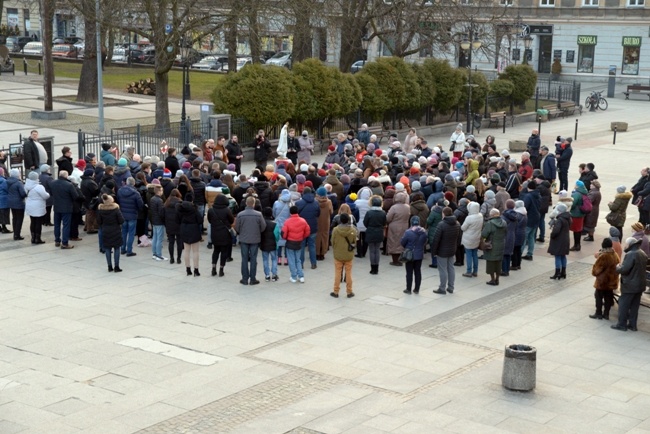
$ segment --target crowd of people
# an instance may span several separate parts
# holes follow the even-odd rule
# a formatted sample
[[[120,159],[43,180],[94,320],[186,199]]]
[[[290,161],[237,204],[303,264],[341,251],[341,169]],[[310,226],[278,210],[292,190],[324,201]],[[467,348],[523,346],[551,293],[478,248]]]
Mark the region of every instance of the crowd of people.
[[[567,278],[567,254],[581,250],[581,242],[593,242],[601,205],[601,186],[593,163],[578,165],[577,180],[569,187],[569,171],[573,154],[571,138],[557,137],[553,147],[543,146],[537,130],[533,130],[519,162],[505,150],[498,151],[494,137],[488,135],[483,143],[463,132],[460,123],[446,145],[431,146],[412,128],[401,143],[393,133],[384,145],[363,125],[358,132],[352,130],[331,141],[322,165],[311,161],[314,145],[306,130],[299,137],[285,124],[277,158],[270,164],[271,144],[261,129],[252,144],[256,166],[251,173],[241,173],[242,150],[236,136],[187,145],[179,152],[163,143],[164,159],[155,156],[139,157],[130,146],[120,154],[112,144],[103,144],[100,155],[88,154],[74,163],[69,147],[62,148],[62,156],[56,160],[58,176],[53,178],[49,165],[39,163],[38,133],[33,131],[25,146],[27,180],[23,185],[18,169],[0,171],[0,232],[9,233],[10,211],[14,240],[21,240],[23,214],[30,216],[31,243],[42,244],[41,225],[54,225],[55,245],[65,250],[75,247],[69,241],[80,241],[79,228],[82,223],[86,233],[98,233],[99,251],[105,254],[109,272],[120,272],[120,255],[135,256],[134,245],[151,246],[153,260],[185,265],[187,275],[199,276],[200,242],[211,248],[211,276],[222,276],[237,243],[241,251],[241,285],[257,285],[257,251],[262,250],[264,280],[279,281],[278,266],[288,266],[291,282],[305,282],[305,260],[312,270],[332,252],[336,276],[331,296],[338,297],[341,281],[346,283],[347,297],[353,297],[353,258],[368,258],[370,275],[379,275],[382,254],[390,257],[389,266],[405,268],[405,294],[420,292],[423,263],[429,254],[428,267],[438,268],[439,284],[434,293],[453,293],[456,287],[455,267],[464,267],[463,278],[478,278],[480,258],[486,260],[487,285],[498,286],[501,279],[522,268],[522,261],[533,261],[536,244],[548,242],[547,252],[555,257],[555,272],[549,278],[558,280]],[[593,274],[610,273],[607,278],[599,277],[596,284],[597,318],[607,318],[612,298],[601,294],[614,286],[611,273],[625,274],[628,267],[620,250],[629,204],[639,208],[639,218],[624,246],[631,252],[650,253],[647,237],[650,211],[650,169],[643,168],[639,181],[630,189],[618,185],[608,208],[609,237],[605,240]],[[168,243],[168,257],[162,255],[165,237]],[[632,314],[626,327],[637,327]]]

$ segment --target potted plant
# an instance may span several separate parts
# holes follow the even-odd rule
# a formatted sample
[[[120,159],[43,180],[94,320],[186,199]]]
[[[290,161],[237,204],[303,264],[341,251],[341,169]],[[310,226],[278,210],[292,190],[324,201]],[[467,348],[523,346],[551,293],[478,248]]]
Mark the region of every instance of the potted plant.
[[[551,80],[555,80],[555,81],[559,80],[561,72],[562,72],[562,66],[559,59],[556,58],[552,64],[551,69]]]

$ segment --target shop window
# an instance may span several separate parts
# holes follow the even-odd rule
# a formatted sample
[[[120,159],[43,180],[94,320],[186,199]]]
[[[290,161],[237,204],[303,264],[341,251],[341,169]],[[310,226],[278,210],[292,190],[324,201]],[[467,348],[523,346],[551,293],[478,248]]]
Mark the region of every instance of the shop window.
[[[593,73],[593,65],[594,61],[595,45],[580,45],[578,53],[578,65],[577,72],[582,73]]]
[[[644,6],[645,2],[645,0],[628,0],[628,6]]]
[[[639,65],[640,47],[627,46],[623,48],[623,63],[621,73],[627,75],[638,75],[639,71]]]

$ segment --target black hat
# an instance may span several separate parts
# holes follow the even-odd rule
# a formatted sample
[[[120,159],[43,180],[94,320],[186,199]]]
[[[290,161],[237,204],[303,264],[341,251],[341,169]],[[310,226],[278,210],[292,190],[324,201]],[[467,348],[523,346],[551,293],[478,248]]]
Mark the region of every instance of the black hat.
[[[102,143],[104,144],[101,144],[102,149],[105,151],[109,151],[111,147],[111,145],[107,143]]]

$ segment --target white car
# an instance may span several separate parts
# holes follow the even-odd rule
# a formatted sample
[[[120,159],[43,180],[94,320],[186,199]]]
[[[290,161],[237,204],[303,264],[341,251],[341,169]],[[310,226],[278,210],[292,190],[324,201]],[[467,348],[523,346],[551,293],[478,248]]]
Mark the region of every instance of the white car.
[[[286,67],[290,69],[291,65],[292,56],[290,51],[280,51],[266,61],[266,64]]]
[[[28,42],[23,48],[22,53],[26,55],[33,55],[42,56],[43,52],[43,47],[42,42]]]
[[[118,63],[125,63],[127,62],[127,58],[126,51],[124,48],[114,48],[113,50],[113,54],[111,60],[111,62]]]
[[[242,57],[237,59],[237,67],[236,71],[240,71],[243,67],[249,64],[252,64],[253,62],[251,57]],[[222,70],[226,72],[230,72],[229,71],[228,63],[227,62],[223,65]],[[260,63],[263,64],[265,63],[263,59],[260,59]]]
[[[223,57],[211,56],[207,56],[198,62],[191,65],[191,69],[204,70],[220,70],[223,65]],[[227,64],[227,59],[226,62]]]

